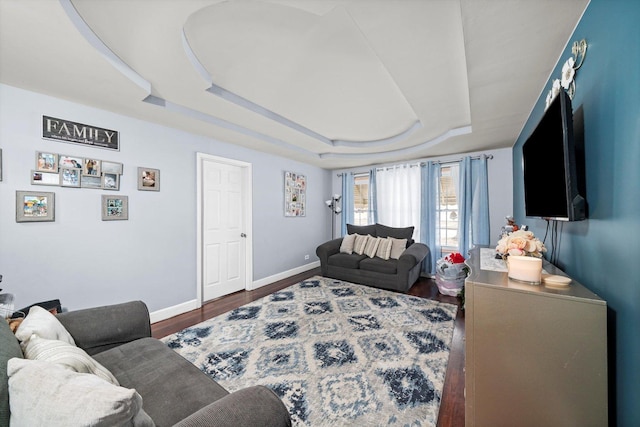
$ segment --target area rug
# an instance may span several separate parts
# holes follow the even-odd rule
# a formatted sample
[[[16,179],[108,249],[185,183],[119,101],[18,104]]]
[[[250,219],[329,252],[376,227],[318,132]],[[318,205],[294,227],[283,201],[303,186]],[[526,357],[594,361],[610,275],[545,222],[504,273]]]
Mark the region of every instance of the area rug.
[[[262,384],[274,390],[288,408],[294,426],[379,425],[410,426],[436,426],[457,307],[453,305],[317,276],[165,338],[164,342],[232,392],[248,386]]]

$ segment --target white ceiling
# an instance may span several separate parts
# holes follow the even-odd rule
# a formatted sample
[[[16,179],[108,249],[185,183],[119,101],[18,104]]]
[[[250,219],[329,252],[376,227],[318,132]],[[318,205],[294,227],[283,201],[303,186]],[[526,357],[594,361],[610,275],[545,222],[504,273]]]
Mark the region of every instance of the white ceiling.
[[[0,0],[0,82],[188,131],[327,168],[353,167],[513,146],[547,80],[589,0],[171,0]],[[91,123],[109,128],[109,123]]]

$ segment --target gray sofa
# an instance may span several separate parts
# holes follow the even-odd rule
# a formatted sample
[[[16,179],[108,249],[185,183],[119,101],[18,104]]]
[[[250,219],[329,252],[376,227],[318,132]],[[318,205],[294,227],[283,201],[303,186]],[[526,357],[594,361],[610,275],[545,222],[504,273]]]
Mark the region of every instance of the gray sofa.
[[[274,392],[263,386],[247,387],[231,394],[192,364],[157,339],[152,338],[148,310],[144,303],[136,301],[121,304],[63,313],[56,316],[74,339],[77,345],[110,371],[117,379],[122,387],[135,388],[143,399],[143,409],[150,416],[157,426],[291,426],[288,410]],[[0,319],[0,427],[9,425],[9,398],[7,372],[7,361],[13,357],[23,358],[18,341],[5,321]]]
[[[390,259],[386,260],[376,257],[371,258],[365,255],[339,253],[343,238],[335,239],[322,244],[316,248],[316,253],[320,260],[321,272],[323,276],[395,291],[407,292],[417,280],[422,270],[423,262],[430,262],[429,249],[425,244],[414,242],[411,237],[415,227],[397,228],[378,224],[359,226],[348,224],[347,229],[348,234],[370,235],[374,237],[391,237],[399,239],[407,239],[407,248],[398,259]]]

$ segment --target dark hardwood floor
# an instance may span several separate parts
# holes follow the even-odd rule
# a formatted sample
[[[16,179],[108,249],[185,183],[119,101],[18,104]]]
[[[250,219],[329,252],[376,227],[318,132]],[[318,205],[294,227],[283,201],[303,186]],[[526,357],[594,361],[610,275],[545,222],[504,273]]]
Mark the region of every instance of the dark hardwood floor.
[[[464,425],[464,348],[465,326],[464,312],[460,307],[460,302],[459,298],[440,295],[433,279],[421,278],[412,286],[408,294],[457,305],[458,309],[455,325],[437,425],[441,427],[456,427]],[[152,324],[152,335],[157,338],[161,338],[234,309],[292,285],[315,275],[319,275],[319,269],[314,269],[251,291],[242,291],[213,300],[204,305],[199,309],[162,321]]]

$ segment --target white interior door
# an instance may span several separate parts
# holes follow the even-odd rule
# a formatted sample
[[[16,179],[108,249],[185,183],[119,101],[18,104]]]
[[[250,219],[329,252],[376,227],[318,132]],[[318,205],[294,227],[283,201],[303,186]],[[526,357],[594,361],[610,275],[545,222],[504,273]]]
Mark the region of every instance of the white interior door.
[[[201,282],[201,301],[203,302],[247,288],[247,251],[248,253],[246,196],[247,190],[247,171],[246,166],[225,162],[213,156],[199,155],[201,211],[199,263],[201,267],[200,284]]]

